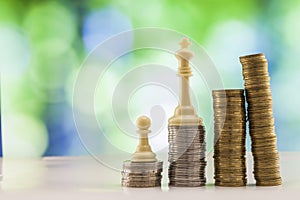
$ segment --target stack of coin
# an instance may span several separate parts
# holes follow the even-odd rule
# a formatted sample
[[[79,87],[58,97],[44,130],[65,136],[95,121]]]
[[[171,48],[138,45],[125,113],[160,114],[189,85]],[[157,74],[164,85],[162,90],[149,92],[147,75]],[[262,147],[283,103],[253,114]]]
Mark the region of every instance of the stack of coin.
[[[206,162],[205,159],[205,131],[204,126],[199,125],[191,126],[181,126],[169,125],[169,134],[168,138],[169,144],[169,162],[170,162],[168,174],[169,176],[169,185],[179,187],[195,187],[204,186],[206,182],[205,173]]]
[[[246,96],[248,107],[249,128],[252,144],[252,152],[254,159],[254,176],[256,180],[256,185],[261,186],[273,186],[282,184],[279,168],[279,158],[277,148],[276,134],[274,128],[274,121],[272,107],[272,98],[270,86],[270,78],[268,72],[268,64],[264,54],[254,54],[240,57],[240,61],[242,65],[243,71],[244,83],[246,91]]]
[[[245,103],[244,90],[238,89],[233,89],[231,90],[214,90],[212,93],[213,97],[214,119],[214,149],[215,185],[233,187],[244,186],[247,184],[246,173],[245,152],[246,152],[245,144],[246,136],[246,124]]]
[[[136,187],[140,188],[145,187],[156,187],[161,186],[161,183],[162,175],[161,175],[163,167],[163,162],[159,161],[155,162],[136,162],[126,161],[123,163],[122,180],[122,186],[127,187]]]

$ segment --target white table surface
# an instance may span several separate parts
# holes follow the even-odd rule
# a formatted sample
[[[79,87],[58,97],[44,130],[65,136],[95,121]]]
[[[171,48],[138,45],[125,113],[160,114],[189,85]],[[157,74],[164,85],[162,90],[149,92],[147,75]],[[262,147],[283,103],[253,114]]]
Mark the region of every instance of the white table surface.
[[[212,158],[208,157],[207,175],[208,181],[207,186],[199,188],[168,188],[167,181],[167,171],[165,168],[162,188],[120,188],[120,182],[121,176],[120,172],[113,170],[102,165],[90,157],[49,157],[38,159],[2,159],[2,169],[3,179],[1,183],[0,200],[5,199],[52,199],[56,198],[61,199],[98,199],[166,199],[200,199],[256,199],[281,199],[285,198],[294,199],[300,199],[300,153],[296,152],[286,152],[280,153],[281,161],[281,174],[284,182],[282,186],[274,187],[256,187],[253,180],[251,155],[247,155],[247,163],[248,167],[247,171],[249,184],[247,187],[237,188],[217,187],[213,186],[213,167]],[[167,161],[163,163],[167,167]]]

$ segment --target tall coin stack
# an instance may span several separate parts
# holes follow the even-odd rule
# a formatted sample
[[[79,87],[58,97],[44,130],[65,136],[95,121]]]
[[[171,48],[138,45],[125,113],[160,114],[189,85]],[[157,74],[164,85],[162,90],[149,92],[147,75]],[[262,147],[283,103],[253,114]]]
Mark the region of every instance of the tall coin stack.
[[[156,160],[156,154],[152,152],[151,148],[148,141],[148,134],[152,131],[148,130],[151,124],[150,119],[146,116],[142,116],[137,119],[137,125],[138,129],[137,132],[139,135],[139,144],[137,147],[136,151],[132,156],[131,161],[123,161],[123,169],[121,173],[122,175],[121,185],[124,187],[137,187],[141,188],[148,187],[156,187],[161,185],[162,174],[163,166],[163,162]]]
[[[175,55],[179,62],[178,75],[180,78],[180,97],[178,105],[175,110],[174,115],[168,120],[169,142],[169,173],[168,171],[169,179],[169,186],[194,187],[202,186],[206,184],[205,169],[206,164],[205,157],[205,130],[201,118],[197,116],[190,100],[189,85],[189,78],[192,74],[189,64],[189,60],[193,57],[193,52],[187,47],[191,44],[187,38],[183,38],[180,43],[181,49],[177,51]]]
[[[212,93],[213,97],[214,119],[214,165],[215,173],[214,177],[216,186],[226,186],[233,187],[244,186],[247,184],[246,173],[246,165],[245,156],[246,150],[245,146],[246,134],[246,124],[245,103],[244,90],[238,89],[232,90],[214,90]]]
[[[174,186],[191,187],[204,186],[206,182],[205,173],[206,162],[205,159],[205,131],[203,126],[172,126],[172,125],[168,127],[169,131],[169,135],[168,139],[169,143],[169,173],[168,171],[169,179],[169,185]]]
[[[245,89],[246,89],[246,97],[248,105],[247,112],[248,110],[249,128],[252,144],[252,152],[254,159],[254,176],[256,180],[256,185],[261,186],[274,186],[282,184],[279,167],[279,158],[277,148],[277,144],[272,107],[272,98],[270,86],[270,78],[268,72],[268,63],[264,54],[256,54],[239,57],[242,65]]]

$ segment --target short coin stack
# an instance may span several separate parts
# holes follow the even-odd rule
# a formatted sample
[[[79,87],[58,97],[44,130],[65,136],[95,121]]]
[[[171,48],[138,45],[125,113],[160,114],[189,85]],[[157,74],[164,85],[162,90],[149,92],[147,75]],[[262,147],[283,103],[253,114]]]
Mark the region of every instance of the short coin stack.
[[[127,187],[156,187],[161,186],[161,182],[162,176],[161,174],[163,166],[163,162],[160,161],[156,162],[137,162],[125,161],[123,164],[122,179],[122,183],[121,181],[122,186]]]
[[[247,183],[246,175],[245,152],[246,126],[245,105],[244,90],[236,89],[234,90],[214,90],[212,93],[213,97],[214,115],[214,149],[215,185],[220,186],[227,186],[232,187],[245,186]]]
[[[273,186],[282,184],[279,168],[279,158],[277,148],[276,134],[274,128],[274,121],[272,107],[272,98],[270,86],[270,78],[268,72],[268,64],[264,54],[255,54],[246,56],[240,57],[240,61],[243,69],[243,75],[245,83],[246,95],[248,106],[249,129],[252,143],[252,151],[254,159],[254,174],[256,181],[256,185],[261,186]]]
[[[181,126],[169,125],[169,134],[168,138],[169,144],[169,163],[170,161],[169,170],[169,185],[179,187],[195,187],[204,186],[206,182],[205,173],[206,162],[205,159],[205,131],[204,126],[199,125],[191,126]]]

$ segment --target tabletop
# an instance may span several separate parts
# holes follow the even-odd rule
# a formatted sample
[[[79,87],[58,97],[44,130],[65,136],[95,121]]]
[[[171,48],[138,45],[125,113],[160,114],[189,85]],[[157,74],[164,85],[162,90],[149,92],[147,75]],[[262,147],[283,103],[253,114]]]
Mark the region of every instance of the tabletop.
[[[252,171],[252,159],[251,154],[247,153],[247,166],[248,186],[238,188],[222,187],[215,187],[213,184],[213,161],[210,154],[207,159],[208,163],[207,170],[207,184],[205,187],[193,188],[169,188],[167,182],[167,162],[164,161],[163,183],[161,188],[122,188],[120,185],[121,176],[120,171],[109,168],[98,162],[91,157],[47,157],[38,159],[22,158],[7,158],[1,159],[0,165],[2,169],[2,178],[0,194],[0,199],[51,199],[55,198],[74,199],[142,199],[186,199],[184,198],[195,199],[205,198],[214,199],[270,199],[295,198],[300,195],[300,177],[299,173],[300,165],[300,153],[296,152],[280,152],[281,171],[281,175],[283,179],[283,185],[275,187],[255,187]]]

